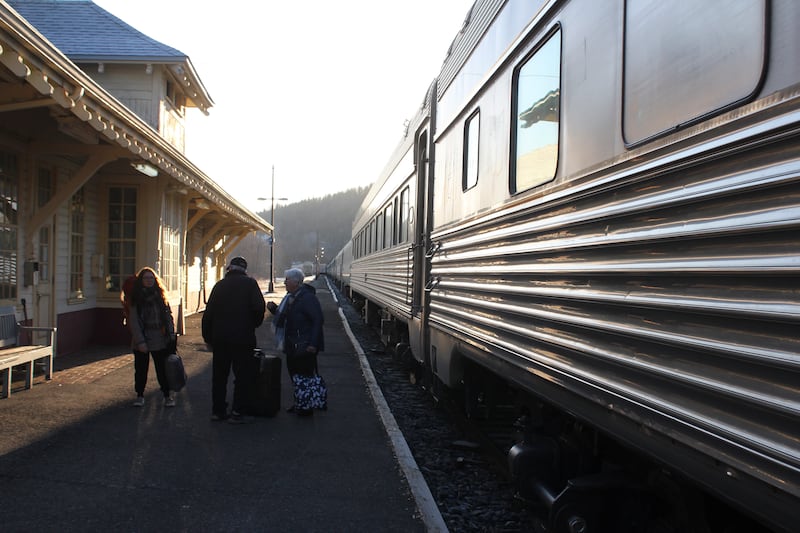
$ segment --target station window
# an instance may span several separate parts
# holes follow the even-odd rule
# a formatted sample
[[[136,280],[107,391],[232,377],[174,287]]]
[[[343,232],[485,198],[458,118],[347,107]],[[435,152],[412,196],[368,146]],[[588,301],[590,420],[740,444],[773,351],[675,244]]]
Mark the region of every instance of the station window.
[[[85,192],[83,186],[72,195],[70,202],[70,265],[69,270],[70,290],[69,295],[70,299],[81,300],[85,298],[84,284],[85,264],[84,260],[85,226],[86,220],[85,216],[86,210]]]
[[[19,185],[19,170],[17,157],[12,154],[0,151],[0,194],[4,200],[0,212],[0,299],[7,300],[17,298],[18,229]]]
[[[49,283],[50,279],[51,236],[51,226],[48,223],[39,229],[39,244],[38,248],[39,270],[39,283]],[[38,176],[36,194],[36,201],[37,209],[42,207],[47,204],[53,194],[55,186],[54,173],[50,168],[43,168],[38,169]]]
[[[137,189],[133,187],[110,187],[108,194],[108,233],[107,237],[108,261],[108,271],[106,283],[106,291],[112,293],[119,293],[124,279],[136,273],[137,205]]]
[[[175,291],[179,290],[181,245],[181,209],[180,202],[175,195],[166,195],[162,217],[162,247],[161,276],[168,291]]]
[[[711,115],[750,97],[757,89],[765,66],[766,48],[766,0],[720,0],[713,2],[664,2],[660,0],[627,0],[625,9],[623,136],[628,144],[640,142]]]
[[[465,121],[464,136],[464,142],[462,172],[462,190],[465,191],[474,187],[478,181],[479,145],[480,119],[480,114],[478,109]]]
[[[513,115],[511,180],[510,187],[512,193],[517,193],[547,182],[553,179],[557,168],[559,129],[561,36],[558,30],[515,70],[513,81]]]
[[[174,82],[167,80],[165,88],[165,98],[172,106],[175,111],[181,115],[183,115],[185,110],[186,99],[185,95],[178,90]]]

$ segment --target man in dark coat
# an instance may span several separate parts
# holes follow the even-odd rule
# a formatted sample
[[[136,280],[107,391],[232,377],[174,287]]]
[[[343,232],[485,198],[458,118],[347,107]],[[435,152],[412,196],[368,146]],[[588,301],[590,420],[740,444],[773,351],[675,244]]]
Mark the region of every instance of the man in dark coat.
[[[234,375],[233,403],[229,421],[233,423],[249,422],[253,419],[245,413],[257,377],[253,354],[256,344],[255,329],[263,323],[265,309],[265,303],[262,292],[256,280],[247,275],[247,261],[241,257],[234,257],[228,266],[226,276],[215,285],[211,292],[202,320],[202,334],[204,341],[213,349],[212,376],[212,420],[223,420],[227,418],[227,381],[232,367]]]

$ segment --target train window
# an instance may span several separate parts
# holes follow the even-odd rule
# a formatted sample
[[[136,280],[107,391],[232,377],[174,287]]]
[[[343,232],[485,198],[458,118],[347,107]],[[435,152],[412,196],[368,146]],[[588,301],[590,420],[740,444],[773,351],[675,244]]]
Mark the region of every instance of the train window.
[[[399,201],[399,196],[395,196],[393,203],[393,215],[392,240],[392,244],[395,245],[399,243],[398,236],[398,221],[399,211],[398,207]]]
[[[384,240],[384,222],[385,218],[383,213],[379,213],[376,219],[376,251],[383,249],[387,244]]]
[[[627,144],[637,143],[703,118],[750,97],[758,88],[765,64],[766,48],[766,0],[720,0],[713,2],[664,2],[660,0],[627,0],[625,10],[623,135]]]
[[[382,233],[380,238],[381,238],[386,248],[391,247],[391,221],[390,217],[391,209],[391,205],[388,205],[380,215],[380,216],[385,222],[381,229]]]
[[[554,179],[557,166],[559,129],[561,36],[559,31],[555,33],[515,70],[513,79],[514,87],[512,143],[511,192],[518,193]]]
[[[371,240],[371,252],[375,252],[378,251],[378,229],[376,220],[377,216],[376,219],[373,219],[370,226]]]
[[[475,186],[478,180],[478,173],[480,112],[477,109],[465,122],[463,147],[462,178],[462,190],[465,191]]]
[[[409,188],[407,187],[400,193],[400,199],[398,217],[398,228],[399,232],[398,237],[398,242],[402,243],[407,241],[409,230],[408,226],[409,210]]]

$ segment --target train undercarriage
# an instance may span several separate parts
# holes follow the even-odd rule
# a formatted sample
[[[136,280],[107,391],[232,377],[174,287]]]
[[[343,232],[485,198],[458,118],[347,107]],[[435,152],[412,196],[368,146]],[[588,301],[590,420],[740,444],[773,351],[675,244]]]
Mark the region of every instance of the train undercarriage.
[[[406,368],[411,381],[426,389],[440,401],[445,397],[456,402],[463,416],[478,426],[491,426],[503,441],[494,443],[507,455],[508,475],[514,484],[517,496],[524,501],[545,533],[767,533],[771,530],[712,496],[690,480],[650,457],[580,420],[467,356],[458,355],[462,377],[456,387],[446,387],[424,363],[419,362],[412,352],[406,324],[354,293],[353,304],[361,310],[364,321],[380,332],[382,341],[397,362]],[[498,424],[505,430],[497,431]]]

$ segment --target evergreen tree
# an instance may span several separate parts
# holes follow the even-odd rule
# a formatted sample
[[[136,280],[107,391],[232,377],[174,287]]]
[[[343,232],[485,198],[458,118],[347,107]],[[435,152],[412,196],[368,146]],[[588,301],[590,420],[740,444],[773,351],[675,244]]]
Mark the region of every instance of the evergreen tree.
[[[313,265],[319,255],[320,265],[324,266],[338,253],[351,238],[354,219],[369,189],[365,186],[351,189],[319,198],[310,199],[275,207],[275,238],[273,254],[274,274],[276,278],[282,278],[285,270],[296,264],[308,263]],[[268,235],[260,233],[246,237],[234,250],[230,256],[241,255],[247,259],[249,264],[249,273],[255,277],[265,279],[269,277],[269,251]],[[271,221],[271,211],[267,210],[256,213],[267,221]]]

